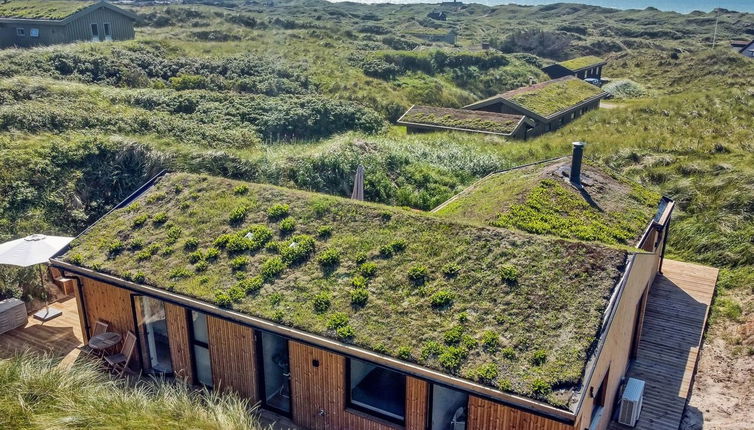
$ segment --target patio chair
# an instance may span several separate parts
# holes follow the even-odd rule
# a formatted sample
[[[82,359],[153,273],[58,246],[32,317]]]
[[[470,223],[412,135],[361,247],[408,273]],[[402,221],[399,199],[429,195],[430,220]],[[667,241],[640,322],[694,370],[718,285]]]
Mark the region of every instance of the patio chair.
[[[104,322],[100,320],[96,320],[92,335],[92,337],[106,332],[109,326],[108,323]],[[91,348],[87,345],[81,347],[82,351],[90,355],[99,355],[102,353],[99,351],[97,351]]]
[[[120,376],[127,370],[136,344],[136,336],[130,331],[128,331],[125,337],[120,353],[115,354],[103,357],[107,363],[112,369],[115,372]]]

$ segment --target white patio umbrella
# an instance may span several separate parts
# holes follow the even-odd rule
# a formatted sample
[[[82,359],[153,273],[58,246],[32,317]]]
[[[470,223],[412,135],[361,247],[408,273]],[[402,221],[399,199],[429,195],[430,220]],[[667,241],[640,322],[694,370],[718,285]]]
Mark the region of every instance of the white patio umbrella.
[[[39,272],[41,285],[44,289],[44,281],[43,270],[41,266],[42,263],[47,263],[53,255],[68,244],[74,238],[70,237],[48,236],[41,234],[35,234],[1,244],[0,245],[0,264],[13,265],[15,266],[26,267],[34,265],[39,265]],[[53,318],[61,314],[61,311],[49,309],[46,302],[45,312],[41,311],[34,315],[37,319],[47,320]]]

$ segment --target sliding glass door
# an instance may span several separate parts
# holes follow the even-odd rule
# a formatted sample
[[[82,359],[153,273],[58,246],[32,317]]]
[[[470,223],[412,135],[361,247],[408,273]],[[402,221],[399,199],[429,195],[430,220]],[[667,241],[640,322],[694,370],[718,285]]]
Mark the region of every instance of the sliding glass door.
[[[168,328],[164,304],[161,300],[145,296],[134,296],[135,313],[142,352],[142,361],[145,371],[152,373],[169,374],[173,373],[170,351]]]
[[[277,335],[265,332],[257,332],[258,352],[260,367],[262,397],[264,406],[287,415],[291,412],[289,355],[287,339]]]

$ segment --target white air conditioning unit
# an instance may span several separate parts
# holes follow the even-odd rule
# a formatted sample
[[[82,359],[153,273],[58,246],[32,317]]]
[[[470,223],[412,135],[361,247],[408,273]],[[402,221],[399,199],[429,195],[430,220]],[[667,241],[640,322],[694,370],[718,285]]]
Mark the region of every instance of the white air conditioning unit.
[[[636,425],[640,415],[642,406],[645,383],[644,381],[632,378],[630,378],[626,384],[620,403],[618,422],[621,424],[633,427]]]

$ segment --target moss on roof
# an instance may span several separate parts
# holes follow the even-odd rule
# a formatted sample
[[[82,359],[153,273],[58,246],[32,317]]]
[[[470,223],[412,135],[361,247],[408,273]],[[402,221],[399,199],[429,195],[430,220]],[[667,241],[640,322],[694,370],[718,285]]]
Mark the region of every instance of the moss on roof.
[[[177,173],[167,175],[128,206],[112,212],[77,239],[62,258],[68,262],[232,308],[241,312],[346,342],[497,388],[565,406],[576,391],[610,294],[619,277],[626,258],[626,251],[594,244],[556,239],[454,222],[433,215],[306,192],[197,175]]]
[[[567,77],[548,81],[510,91],[501,95],[501,97],[512,101],[543,117],[549,117],[604,93],[599,88],[572,76]]]
[[[607,170],[588,164],[583,164],[582,177],[585,191],[581,192],[569,184],[566,177],[570,168],[570,157],[511,170],[485,178],[434,212],[440,216],[508,228],[512,228],[536,234],[548,234],[566,238],[614,244],[634,245],[641,236],[657,209],[661,196]]]
[[[414,106],[401,117],[399,124],[409,123],[473,131],[479,131],[506,135],[512,133],[523,118],[521,115],[512,115],[480,111],[422,106]]]
[[[96,2],[90,1],[66,0],[12,0],[6,3],[0,3],[0,17],[9,18],[42,19],[60,20],[89,6]]]
[[[594,65],[599,64],[604,62],[604,59],[594,56],[582,56],[558,63],[560,65],[574,71]]]

